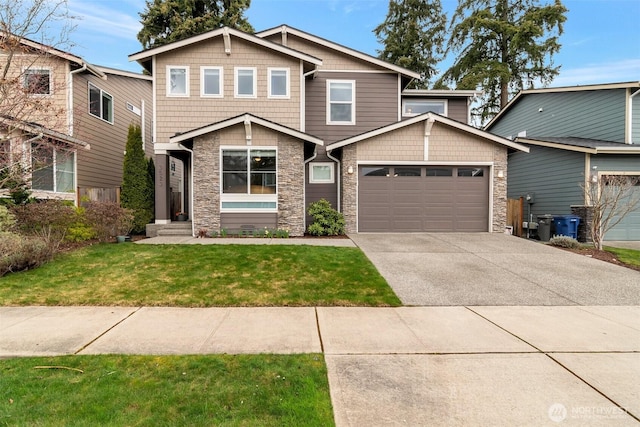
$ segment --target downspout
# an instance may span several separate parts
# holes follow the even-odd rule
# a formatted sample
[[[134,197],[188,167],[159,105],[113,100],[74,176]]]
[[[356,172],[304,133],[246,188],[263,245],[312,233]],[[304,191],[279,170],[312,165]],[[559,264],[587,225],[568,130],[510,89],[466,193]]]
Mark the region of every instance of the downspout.
[[[338,166],[337,171],[338,169],[337,178],[336,176],[337,190],[337,209],[340,213],[341,211],[341,173],[342,175],[341,166],[341,162],[336,158],[332,156],[330,151],[326,151],[326,154],[328,158],[336,162]]]
[[[74,117],[73,104],[74,106],[73,98],[74,94],[73,87],[73,75],[83,72],[87,70],[87,64],[83,62],[82,68],[75,70],[69,72],[70,77],[68,94],[69,98],[68,103],[69,116],[68,114],[69,120],[68,126],[69,128],[69,135],[72,136],[74,135]]]
[[[195,237],[195,230],[194,211],[195,213],[194,204],[194,193],[193,182],[194,160],[194,154],[192,150],[188,148],[181,144],[177,144],[184,150],[189,152],[191,157],[190,162],[189,187],[190,185],[190,213],[192,225],[192,237]]]
[[[306,219],[307,215],[306,214],[306,189],[307,177],[310,172],[307,168],[307,165],[317,157],[317,150],[315,146],[314,147],[314,152],[312,156],[308,159],[304,161],[304,165],[305,171],[304,176],[303,197],[305,206],[304,210],[305,210],[303,217],[303,221],[305,232],[307,228]]]
[[[630,95],[629,100],[629,114],[628,121],[629,125],[628,144],[634,144],[633,137],[633,98],[640,93],[640,89],[634,93]]]

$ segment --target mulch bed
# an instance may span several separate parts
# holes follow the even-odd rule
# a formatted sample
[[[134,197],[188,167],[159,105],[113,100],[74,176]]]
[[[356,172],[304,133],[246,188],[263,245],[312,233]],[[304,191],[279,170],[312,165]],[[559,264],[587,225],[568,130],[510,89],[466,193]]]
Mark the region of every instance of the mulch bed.
[[[607,251],[590,248],[573,249],[561,248],[568,251],[585,256],[593,258],[621,266],[640,271],[640,267],[623,263],[618,260],[615,255]]]

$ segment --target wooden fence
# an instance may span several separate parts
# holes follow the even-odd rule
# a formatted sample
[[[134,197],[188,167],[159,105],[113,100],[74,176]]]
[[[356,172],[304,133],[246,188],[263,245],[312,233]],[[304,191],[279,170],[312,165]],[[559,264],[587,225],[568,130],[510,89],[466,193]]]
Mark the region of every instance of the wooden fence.
[[[513,227],[513,234],[521,238],[523,234],[523,227],[522,229],[523,221],[523,197],[518,199],[507,199],[507,226]]]
[[[92,201],[109,202],[113,202],[120,203],[120,187],[108,188],[98,188],[82,187],[78,187],[78,196],[79,204],[82,205],[87,202]]]

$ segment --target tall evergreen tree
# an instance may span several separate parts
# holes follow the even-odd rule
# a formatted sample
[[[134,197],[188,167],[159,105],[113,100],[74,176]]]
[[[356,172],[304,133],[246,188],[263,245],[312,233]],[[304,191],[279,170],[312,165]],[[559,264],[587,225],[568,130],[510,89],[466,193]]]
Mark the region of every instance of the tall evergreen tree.
[[[411,88],[428,88],[430,81],[437,73],[436,65],[443,59],[447,17],[442,10],[440,0],[390,0],[388,13],[384,22],[376,27],[373,31],[379,41],[385,48],[378,50],[379,58],[394,64],[420,73],[422,77],[419,81],[412,82]]]
[[[553,0],[552,4],[540,5],[540,0],[460,0],[451,22],[450,37],[447,50],[459,52],[452,67],[444,73],[442,81],[455,83],[457,89],[482,89],[484,93],[483,105],[479,109],[478,114],[483,122],[492,117],[507,104],[511,95],[520,90],[534,87],[537,81],[542,85],[548,85],[559,72],[559,66],[554,66],[552,56],[559,51],[561,46],[558,39],[562,32],[567,10],[559,0]]]
[[[144,232],[146,226],[153,218],[153,205],[151,201],[148,174],[148,166],[142,146],[142,135],[140,126],[130,124],[129,128],[123,167],[123,179],[121,191],[121,203],[122,207],[134,210],[134,224],[133,231],[136,233]]]
[[[145,10],[140,15],[143,27],[137,36],[145,49],[162,45],[206,32],[220,27],[227,26],[249,32],[253,32],[253,28],[243,14],[249,8],[251,0],[146,0]]]

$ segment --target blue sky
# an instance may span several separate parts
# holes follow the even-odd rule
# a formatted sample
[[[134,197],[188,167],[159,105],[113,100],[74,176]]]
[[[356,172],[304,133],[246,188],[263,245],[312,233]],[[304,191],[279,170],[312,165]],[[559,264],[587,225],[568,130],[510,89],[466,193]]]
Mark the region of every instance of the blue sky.
[[[560,74],[550,86],[563,86],[632,81],[640,81],[640,26],[637,21],[640,14],[640,0],[564,0],[564,4],[569,10],[561,39],[562,49],[554,58],[554,64],[561,65]],[[372,30],[385,19],[388,8],[388,0],[253,0],[246,16],[257,31],[285,24],[375,56],[380,47]],[[95,64],[132,71],[140,71],[140,67],[135,63],[128,62],[128,55],[142,50],[136,36],[141,27],[138,14],[145,8],[145,0],[69,0],[69,7],[72,14],[80,18],[76,23],[77,27],[71,37],[75,45],[72,50],[76,54]],[[450,17],[457,4],[457,0],[442,0],[443,7]],[[454,58],[447,58],[439,67],[445,70]]]

